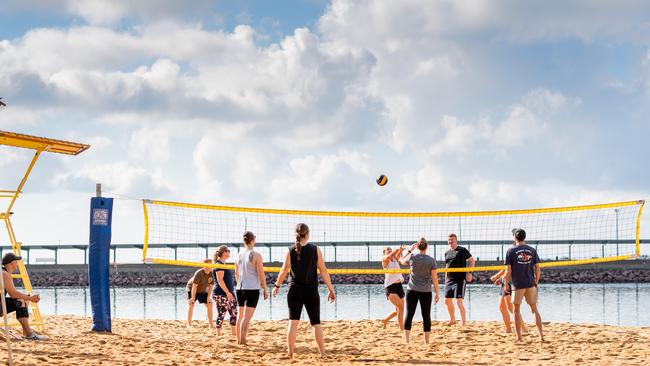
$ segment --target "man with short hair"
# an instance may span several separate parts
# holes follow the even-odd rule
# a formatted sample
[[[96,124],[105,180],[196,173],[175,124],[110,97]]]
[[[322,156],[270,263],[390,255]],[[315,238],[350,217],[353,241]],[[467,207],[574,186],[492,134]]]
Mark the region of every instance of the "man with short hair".
[[[453,299],[456,299],[456,304],[459,310],[461,317],[461,325],[466,326],[466,313],[463,301],[465,293],[466,282],[472,282],[472,272],[446,272],[445,281],[445,302],[450,318],[449,325],[456,325],[456,320]],[[450,249],[445,254],[445,258],[446,268],[466,268],[469,261],[469,267],[474,267],[475,261],[470,252],[465,248],[458,245],[458,240],[456,234],[452,233],[448,235],[448,242]]]
[[[194,305],[197,300],[201,303],[206,305],[208,320],[211,329],[215,329],[215,325],[213,322],[213,303],[210,295],[213,291],[214,281],[211,275],[212,270],[207,266],[196,271],[187,283],[186,288],[188,300],[187,327],[191,329]],[[203,263],[212,263],[212,259],[205,259]]]
[[[22,260],[22,257],[16,255],[12,252],[7,252],[2,259],[2,276],[5,292],[5,300],[7,313],[16,312],[16,317],[22,328],[24,338],[30,340],[47,340],[48,336],[40,335],[32,330],[29,324],[29,318],[28,303],[33,302],[38,303],[41,297],[37,294],[28,294],[18,291],[15,287],[13,283],[12,273],[18,268],[18,261]],[[3,310],[0,307],[0,316]]]
[[[540,261],[536,249],[525,244],[526,233],[522,228],[512,229],[513,239],[517,245],[508,250],[505,257],[506,271],[504,277],[504,281],[506,289],[512,284],[511,289],[515,318],[515,328],[517,341],[522,341],[521,334],[523,321],[521,313],[521,302],[525,298],[531,309],[531,311],[534,315],[541,342],[544,342],[542,322],[537,306],[537,287],[541,274]]]

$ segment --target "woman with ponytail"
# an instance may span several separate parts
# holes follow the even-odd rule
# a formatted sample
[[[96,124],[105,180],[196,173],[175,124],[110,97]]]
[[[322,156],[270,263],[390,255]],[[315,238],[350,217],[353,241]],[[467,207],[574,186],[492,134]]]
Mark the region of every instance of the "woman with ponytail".
[[[321,357],[325,357],[324,337],[320,320],[320,297],[318,291],[318,270],[328,289],[328,301],[333,302],[336,298],[333,286],[320,249],[315,244],[309,244],[309,227],[303,223],[298,223],[295,230],[295,244],[288,251],[282,268],[273,289],[273,296],[277,295],[280,287],[287,275],[290,275],[289,288],[287,299],[289,310],[289,323],[287,337],[288,355],[291,359],[295,351],[296,336],[303,306],[305,307],[314,331],[314,335]]]

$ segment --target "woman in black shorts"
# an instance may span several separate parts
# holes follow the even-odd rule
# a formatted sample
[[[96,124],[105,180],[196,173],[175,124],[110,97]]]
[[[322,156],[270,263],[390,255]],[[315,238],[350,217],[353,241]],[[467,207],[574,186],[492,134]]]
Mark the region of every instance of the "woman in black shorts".
[[[318,269],[324,282],[328,288],[328,301],[333,302],[336,298],[327,268],[326,268],[321,250],[317,246],[308,243],[309,239],[309,227],[303,223],[298,223],[295,230],[295,245],[289,249],[273,290],[273,296],[277,295],[280,287],[287,275],[290,274],[289,289],[287,296],[287,301],[289,309],[289,322],[287,338],[288,345],[288,355],[291,359],[295,351],[295,342],[303,305],[306,310],[313,328],[315,337],[321,356],[325,355],[324,337],[320,322],[320,297],[318,291]]]
[[[382,320],[383,327],[385,328],[387,324],[393,317],[397,316],[398,323],[401,331],[403,328],[404,299],[405,295],[402,284],[404,279],[401,273],[386,273],[385,275],[384,286],[387,299],[391,304],[395,306],[395,310]],[[403,245],[394,251],[391,247],[386,247],[383,252],[382,264],[382,268],[386,270],[399,270],[400,268],[399,259],[405,247]]]

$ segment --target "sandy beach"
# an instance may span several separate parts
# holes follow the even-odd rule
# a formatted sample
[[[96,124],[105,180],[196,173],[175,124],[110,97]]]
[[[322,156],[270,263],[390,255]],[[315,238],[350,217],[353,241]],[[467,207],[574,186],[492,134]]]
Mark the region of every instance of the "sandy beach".
[[[296,356],[290,361],[285,354],[285,341],[286,321],[254,321],[247,346],[237,346],[230,336],[216,337],[215,333],[209,330],[205,321],[197,321],[192,330],[186,330],[183,321],[140,320],[114,320],[112,334],[96,334],[88,331],[91,322],[89,318],[70,316],[51,316],[46,318],[47,333],[52,339],[43,342],[19,341],[13,343],[15,365],[196,365],[219,364],[242,365],[275,365],[282,364],[305,365],[318,363],[383,365],[392,364],[471,364],[482,365],[503,364],[556,365],[574,364],[593,365],[620,365],[645,363],[650,355],[650,327],[622,327],[582,324],[550,323],[546,325],[546,342],[541,345],[534,331],[521,343],[515,343],[513,336],[504,334],[501,324],[494,322],[471,322],[468,327],[449,327],[434,321],[431,345],[423,344],[420,322],[415,324],[412,344],[404,345],[395,322],[384,330],[379,321],[335,321],[323,323],[329,355],[323,361],[317,355],[317,351],[308,322],[301,323]],[[2,343],[2,357],[6,360],[6,343]]]

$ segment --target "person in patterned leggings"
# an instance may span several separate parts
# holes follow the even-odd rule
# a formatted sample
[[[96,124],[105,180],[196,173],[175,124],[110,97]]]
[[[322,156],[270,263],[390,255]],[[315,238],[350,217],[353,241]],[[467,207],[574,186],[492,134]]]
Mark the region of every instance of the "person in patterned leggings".
[[[234,275],[234,271],[229,269],[213,269],[212,274],[215,284],[212,296],[217,308],[217,315],[215,320],[217,331],[217,335],[220,336],[223,323],[227,312],[229,315],[229,323],[231,327],[231,335],[236,336],[237,306],[237,301],[234,292],[234,286],[235,280]],[[218,247],[213,256],[213,260],[215,264],[224,264],[230,256],[230,251],[227,246],[223,245]]]

